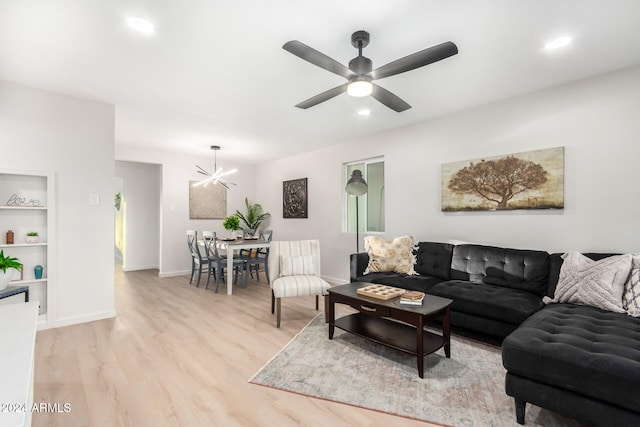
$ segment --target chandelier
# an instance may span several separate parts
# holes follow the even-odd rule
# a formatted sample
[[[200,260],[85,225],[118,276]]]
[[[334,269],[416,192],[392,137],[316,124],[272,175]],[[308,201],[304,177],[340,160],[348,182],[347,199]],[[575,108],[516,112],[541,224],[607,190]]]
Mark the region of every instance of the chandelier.
[[[229,190],[229,185],[237,185],[234,183],[226,181],[223,177],[237,172],[237,169],[233,169],[228,171],[223,171],[223,167],[217,168],[217,151],[220,150],[220,146],[212,146],[210,147],[214,152],[214,173],[212,174],[208,172],[204,169],[196,164],[197,172],[207,177],[193,185],[195,186],[206,186],[210,184],[220,184]]]

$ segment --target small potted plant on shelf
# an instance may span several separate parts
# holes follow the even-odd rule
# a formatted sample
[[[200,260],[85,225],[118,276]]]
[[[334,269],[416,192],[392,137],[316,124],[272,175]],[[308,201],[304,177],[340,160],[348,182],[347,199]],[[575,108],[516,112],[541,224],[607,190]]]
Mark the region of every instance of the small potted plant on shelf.
[[[34,231],[31,231],[26,234],[25,241],[28,243],[38,243],[39,241],[39,233]]]
[[[14,272],[10,270],[15,269],[13,270],[22,271],[23,264],[19,262],[17,258],[13,258],[9,256],[10,255],[5,256],[3,250],[0,250],[0,290],[4,290],[7,286],[13,276]]]
[[[234,215],[229,216],[224,219],[222,224],[225,229],[230,232],[230,237],[234,239],[236,238],[236,231],[240,229],[238,216],[234,214]]]
[[[261,205],[257,203],[250,204],[247,197],[245,199],[246,211],[246,215],[245,215],[238,211],[235,213],[244,224],[251,234],[251,235],[255,235],[262,222],[271,214],[267,212],[263,212],[263,209]]]

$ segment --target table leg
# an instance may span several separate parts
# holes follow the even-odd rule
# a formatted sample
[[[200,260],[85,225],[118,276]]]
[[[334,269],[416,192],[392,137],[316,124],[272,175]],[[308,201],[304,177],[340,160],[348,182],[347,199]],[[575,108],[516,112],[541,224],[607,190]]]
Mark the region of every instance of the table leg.
[[[331,297],[331,293],[328,298],[329,298],[328,309],[328,314],[327,312],[329,328],[328,330],[329,332],[329,339],[332,339],[334,335],[335,327],[335,304]]]
[[[419,316],[417,328],[417,364],[419,376],[420,378],[424,378],[424,320],[424,316]]]
[[[446,357],[450,359],[450,307],[447,307],[445,314],[442,320],[443,330],[443,337],[445,341],[444,349]]]
[[[232,294],[233,274],[233,254],[234,250],[232,249],[230,245],[229,246],[227,250],[227,284],[226,282],[227,288],[227,294],[230,295]]]

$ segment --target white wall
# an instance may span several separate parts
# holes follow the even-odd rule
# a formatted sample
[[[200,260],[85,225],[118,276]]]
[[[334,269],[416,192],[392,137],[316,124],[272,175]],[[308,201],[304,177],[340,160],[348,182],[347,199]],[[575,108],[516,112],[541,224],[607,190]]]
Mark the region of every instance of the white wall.
[[[412,234],[419,240],[444,241],[455,239],[492,245],[562,252],[566,250],[631,252],[640,250],[640,200],[633,190],[640,181],[640,169],[637,165],[640,154],[640,66],[630,69],[538,92],[396,130],[261,165],[257,169],[257,191],[265,208],[273,213],[274,239],[320,238],[322,246],[322,274],[335,281],[349,281],[349,254],[355,251],[355,235],[342,233],[345,176],[342,171],[342,163],[382,155],[385,159],[386,201],[386,237]],[[443,213],[440,209],[440,170],[443,163],[547,148],[565,146],[565,209],[558,211],[528,211]],[[309,177],[309,219],[282,219],[282,180]]]
[[[197,157],[141,148],[132,145],[118,144],[115,153],[115,158],[120,161],[143,162],[162,165],[160,216],[160,259],[159,276],[164,277],[190,273],[191,263],[186,243],[186,229],[207,230],[223,233],[222,220],[189,220],[189,180],[200,180],[202,175],[197,174],[195,165],[213,165],[213,154],[205,157]],[[238,172],[230,176],[228,180],[235,183],[227,193],[227,215],[233,214],[237,210],[244,211],[244,198],[248,197],[251,202],[256,198],[256,177],[255,166],[234,163],[225,160],[218,156],[218,165],[227,170],[238,167]]]
[[[123,271],[129,271],[159,268],[160,249],[160,208],[162,171],[161,166],[144,163],[115,161],[115,176],[124,179],[122,208],[124,215],[124,244]]]
[[[48,283],[56,298],[48,308],[49,326],[60,326],[114,316],[113,225],[114,106],[88,101],[7,83],[0,81],[0,140],[3,152],[0,162],[0,168],[54,172],[56,177],[56,242],[50,242],[57,267],[57,277]],[[99,195],[99,206],[89,206],[89,194]]]

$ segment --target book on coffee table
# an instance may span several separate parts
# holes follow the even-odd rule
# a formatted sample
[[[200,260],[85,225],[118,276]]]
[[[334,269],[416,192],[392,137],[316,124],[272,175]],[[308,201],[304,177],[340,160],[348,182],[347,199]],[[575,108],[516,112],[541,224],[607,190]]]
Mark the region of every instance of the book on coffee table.
[[[425,295],[425,293],[418,291],[411,291],[404,294],[400,296],[400,303],[410,305],[422,305]]]

